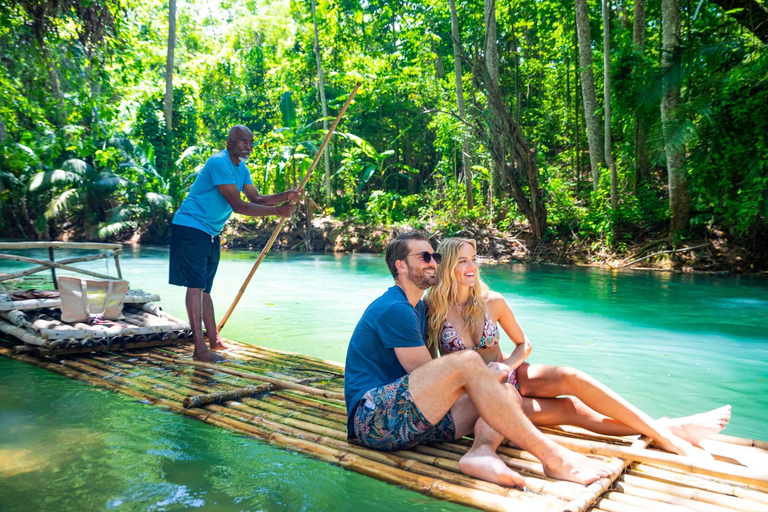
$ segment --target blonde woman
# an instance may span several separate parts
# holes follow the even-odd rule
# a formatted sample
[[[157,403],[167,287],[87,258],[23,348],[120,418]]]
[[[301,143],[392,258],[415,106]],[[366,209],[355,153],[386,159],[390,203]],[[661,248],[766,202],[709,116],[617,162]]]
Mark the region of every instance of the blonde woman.
[[[522,397],[523,411],[536,426],[573,425],[606,435],[647,435],[668,451],[709,461],[712,456],[695,446],[702,438],[721,431],[730,419],[730,405],[686,418],[654,420],[607,387],[583,372],[571,368],[527,363],[532,347],[505,299],[500,294],[490,291],[480,278],[476,257],[476,245],[474,239],[450,238],[440,242],[437,251],[443,256],[436,272],[436,284],[429,289],[425,300],[427,307],[427,344],[434,357],[462,350],[476,350],[487,363],[501,363],[511,368],[507,383],[516,387]],[[500,349],[498,324],[516,345],[510,355]]]

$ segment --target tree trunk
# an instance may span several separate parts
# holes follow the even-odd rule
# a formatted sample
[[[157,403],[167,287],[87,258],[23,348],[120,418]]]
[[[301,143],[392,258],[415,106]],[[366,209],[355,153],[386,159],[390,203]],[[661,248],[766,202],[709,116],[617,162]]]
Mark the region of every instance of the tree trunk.
[[[647,140],[647,129],[644,118],[635,110],[635,118],[634,137],[636,161],[633,190],[635,193],[639,182],[646,180],[650,173],[650,164],[646,148]],[[636,88],[638,87],[639,73],[638,73],[644,51],[645,37],[645,0],[635,0],[633,16],[633,51],[635,55],[633,72],[635,78],[634,83]]]
[[[576,33],[574,32],[574,91],[575,134],[575,149],[576,171],[576,195],[577,199],[581,190],[581,177],[582,173],[581,164],[580,125],[579,112],[580,112],[579,91],[580,81],[578,61],[578,46]]]
[[[324,77],[321,64],[321,53],[319,45],[319,41],[317,24],[315,12],[316,10],[315,0],[311,0],[311,6],[314,31],[314,50],[316,57],[316,62],[318,78],[318,87],[320,95],[323,117],[323,128],[327,133],[328,127],[328,123],[327,119],[328,115],[326,97],[324,87]],[[332,197],[330,179],[330,165],[328,147],[324,148],[325,181],[326,199],[330,205],[331,197]]]
[[[456,10],[455,0],[449,0],[451,12],[451,25],[454,55],[454,64],[456,91],[459,115],[463,120],[465,117],[465,108],[463,92],[460,40],[457,11]],[[474,202],[472,180],[472,174],[469,147],[468,134],[464,133],[462,137],[462,167],[464,176],[467,205],[470,210],[474,207]]]
[[[712,0],[712,2],[718,5],[731,16],[735,18],[741,25],[750,31],[765,44],[768,44],[768,6],[761,5],[757,0]]]
[[[602,138],[600,132],[600,121],[596,114],[597,108],[596,92],[594,82],[592,55],[588,11],[586,0],[576,0],[575,6],[581,73],[581,84],[588,143],[593,186],[594,191],[598,190],[601,167],[604,160],[602,148]]]
[[[617,171],[615,162],[612,155],[611,119],[610,78],[610,70],[611,66],[610,55],[610,9],[609,0],[602,0],[602,15],[604,31],[603,44],[604,66],[604,107],[605,155],[606,163],[610,170],[611,208],[615,216],[618,208]]]
[[[662,0],[662,23],[663,41],[662,66],[665,71],[663,82],[663,94],[661,102],[661,115],[668,174],[669,204],[671,215],[671,232],[675,233],[688,226],[690,215],[690,197],[685,170],[685,157],[684,150],[679,143],[675,144],[674,135],[676,128],[675,116],[681,100],[680,82],[675,77],[674,67],[679,66],[681,58],[681,13],[680,0]]]
[[[51,87],[51,91],[56,107],[56,121],[57,125],[61,125],[65,116],[64,113],[64,100],[61,92],[58,72],[54,61],[42,35],[37,36],[44,64],[49,73]]]
[[[433,39],[430,40],[432,51],[435,55],[434,65],[436,77],[440,80],[445,79],[445,70],[442,56],[440,55],[438,47]]]
[[[176,33],[176,0],[169,0],[169,16],[167,50],[166,69],[165,78],[166,83],[164,101],[164,107],[163,107],[167,133],[170,135],[172,132],[173,93],[173,76],[174,56]]]
[[[506,188],[529,223],[536,239],[542,238],[546,230],[546,222],[547,214],[542,192],[539,187],[539,174],[534,155],[520,127],[514,121],[502,97],[498,79],[498,59],[496,44],[495,0],[485,0],[484,4],[486,32],[485,37],[485,66],[478,63],[473,68],[475,79],[478,83],[484,79],[486,86],[490,125],[489,149],[493,160],[493,167],[499,176],[501,186]]]

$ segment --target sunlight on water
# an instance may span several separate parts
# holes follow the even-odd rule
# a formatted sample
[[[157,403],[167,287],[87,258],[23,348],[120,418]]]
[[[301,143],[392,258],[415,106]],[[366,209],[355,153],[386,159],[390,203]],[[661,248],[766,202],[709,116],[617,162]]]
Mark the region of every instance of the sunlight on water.
[[[188,419],[0,357],[0,509],[4,510],[335,510],[458,510],[462,507],[444,503]],[[768,280],[759,277],[618,273],[592,269],[515,265],[483,268],[491,288],[504,294],[532,342],[531,362],[568,365],[585,370],[654,416],[691,414],[729,403],[735,408],[727,434],[753,438],[768,439]],[[276,253],[265,259],[222,334],[226,337],[343,362],[351,332],[364,309],[393,282],[380,255],[301,255]],[[159,293],[167,312],[185,319],[183,289],[167,284],[167,248],[126,248],[121,266],[132,287]],[[259,253],[225,250],[212,294],[221,319]],[[103,273],[106,264],[102,260],[84,266]],[[512,344],[503,338],[506,351]]]

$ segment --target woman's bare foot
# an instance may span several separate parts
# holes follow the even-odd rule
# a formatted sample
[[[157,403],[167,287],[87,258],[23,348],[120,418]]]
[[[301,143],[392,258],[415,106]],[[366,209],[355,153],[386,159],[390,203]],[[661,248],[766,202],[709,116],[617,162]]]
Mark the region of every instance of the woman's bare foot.
[[[547,477],[565,480],[587,485],[601,478],[610,476],[611,472],[611,468],[604,463],[593,460],[585,456],[560,447],[546,462],[542,461],[544,472]]]
[[[500,485],[510,487],[517,487],[522,488],[526,485],[523,477],[511,469],[500,459],[491,446],[485,444],[478,446],[474,446],[459,460],[459,468],[464,474]]]
[[[729,422],[731,415],[731,405],[725,405],[725,406],[706,412],[686,417],[662,420],[662,422],[672,433],[694,445],[698,445],[701,440],[711,435],[716,434],[723,430]]]
[[[666,439],[654,439],[662,448],[670,452],[683,456],[688,457],[697,463],[708,463],[714,461],[713,456],[701,448],[694,445],[670,432],[671,435]]]
[[[204,362],[210,362],[214,363],[224,361],[225,358],[217,354],[212,351],[207,349],[199,350],[196,348],[193,353],[193,360]]]

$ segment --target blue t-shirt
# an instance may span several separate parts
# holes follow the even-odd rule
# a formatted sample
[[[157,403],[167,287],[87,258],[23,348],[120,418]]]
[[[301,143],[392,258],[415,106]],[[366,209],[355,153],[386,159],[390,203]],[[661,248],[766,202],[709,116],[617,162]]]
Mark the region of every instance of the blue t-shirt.
[[[345,375],[345,396],[348,415],[348,435],[353,437],[352,419],[356,408],[364,394],[370,389],[390,383],[408,374],[397,359],[394,348],[399,347],[416,347],[424,345],[425,320],[425,304],[420,300],[416,307],[412,306],[403,290],[397,286],[392,286],[381,296],[369,305],[356,327],[349,344],[346,360]]]
[[[218,185],[235,184],[241,193],[245,184],[253,184],[245,163],[241,162],[237,167],[232,161],[226,148],[210,157],[196,178],[187,196],[174,216],[173,224],[196,228],[212,236],[219,234],[233,211],[230,205],[218,189]]]

